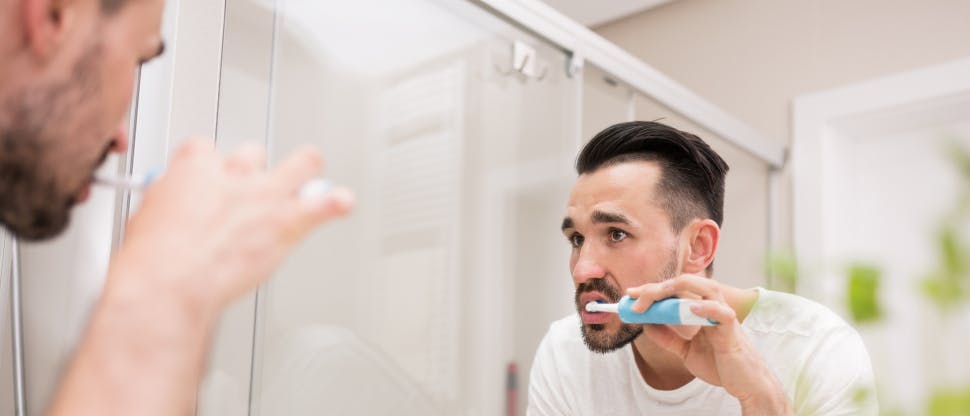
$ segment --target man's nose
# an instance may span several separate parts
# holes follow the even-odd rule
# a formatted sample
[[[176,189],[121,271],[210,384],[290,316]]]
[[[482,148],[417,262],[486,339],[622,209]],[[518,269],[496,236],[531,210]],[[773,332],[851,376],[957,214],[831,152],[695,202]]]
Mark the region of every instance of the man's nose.
[[[127,119],[121,122],[117,127],[111,138],[112,138],[112,146],[111,151],[118,153],[123,153],[127,151],[129,145],[128,126],[128,122]]]
[[[596,279],[605,277],[605,269],[598,260],[595,251],[592,247],[586,246],[581,249],[578,259],[572,271],[575,284],[582,284],[592,279]]]

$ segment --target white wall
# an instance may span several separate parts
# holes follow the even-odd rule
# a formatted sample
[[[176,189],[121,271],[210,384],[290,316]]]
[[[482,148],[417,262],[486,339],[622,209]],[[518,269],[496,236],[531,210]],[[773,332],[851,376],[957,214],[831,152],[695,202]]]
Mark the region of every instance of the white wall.
[[[790,136],[790,103],[795,96],[853,82],[970,56],[969,2],[958,0],[885,1],[881,0],[842,1],[838,0],[801,1],[797,0],[726,0],[720,1],[680,0],[595,29],[600,34],[767,135],[787,143]]]

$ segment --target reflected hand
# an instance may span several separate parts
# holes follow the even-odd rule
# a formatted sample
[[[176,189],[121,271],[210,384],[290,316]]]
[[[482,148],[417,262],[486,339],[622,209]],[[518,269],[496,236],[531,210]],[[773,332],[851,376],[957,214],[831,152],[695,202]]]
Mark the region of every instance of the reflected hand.
[[[643,325],[644,334],[654,343],[679,357],[692,374],[710,384],[723,387],[727,392],[739,400],[746,414],[790,414],[792,410],[781,384],[742,330],[735,311],[726,303],[723,285],[709,278],[690,274],[685,274],[665,281],[628,289],[628,295],[637,299],[632,308],[636,312],[643,312],[655,301],[674,296],[687,299],[697,299],[691,309],[696,315],[717,321],[719,325],[707,327],[680,327],[677,331],[666,325]]]

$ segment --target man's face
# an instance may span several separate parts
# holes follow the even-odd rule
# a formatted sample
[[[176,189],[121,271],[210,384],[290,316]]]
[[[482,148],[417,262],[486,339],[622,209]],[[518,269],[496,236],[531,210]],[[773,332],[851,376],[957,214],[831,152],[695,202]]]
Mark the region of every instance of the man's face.
[[[579,177],[570,195],[562,230],[572,247],[570,262],[576,293],[576,308],[582,319],[582,332],[587,346],[594,352],[608,352],[620,348],[635,339],[642,331],[642,326],[622,323],[616,314],[585,312],[585,305],[592,301],[617,302],[628,288],[661,281],[675,276],[679,272],[678,255],[678,237],[672,230],[668,215],[663,209],[655,192],[661,172],[659,165],[654,162],[631,161],[600,169]]]
[[[131,98],[135,72],[139,64],[156,56],[161,52],[160,30],[163,0],[133,0],[109,17],[102,13],[97,0],[84,2],[68,2],[63,15],[64,32],[50,56],[37,60],[23,85],[10,85],[11,92],[0,106],[0,221],[20,238],[33,240],[51,237],[63,231],[68,222],[70,209],[87,198],[93,173],[111,151],[124,151],[127,146],[125,117]]]

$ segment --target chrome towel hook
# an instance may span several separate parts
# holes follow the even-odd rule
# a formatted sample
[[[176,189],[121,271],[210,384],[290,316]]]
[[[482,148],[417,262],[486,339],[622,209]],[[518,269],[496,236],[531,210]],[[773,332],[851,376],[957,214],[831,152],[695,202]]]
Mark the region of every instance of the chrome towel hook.
[[[503,69],[496,64],[496,68],[498,72],[505,76],[510,76],[516,74],[528,80],[542,81],[548,73],[548,67],[543,67],[539,71],[537,67],[538,63],[536,57],[536,52],[534,48],[520,41],[515,41],[512,45],[512,55],[511,64],[509,69]]]

